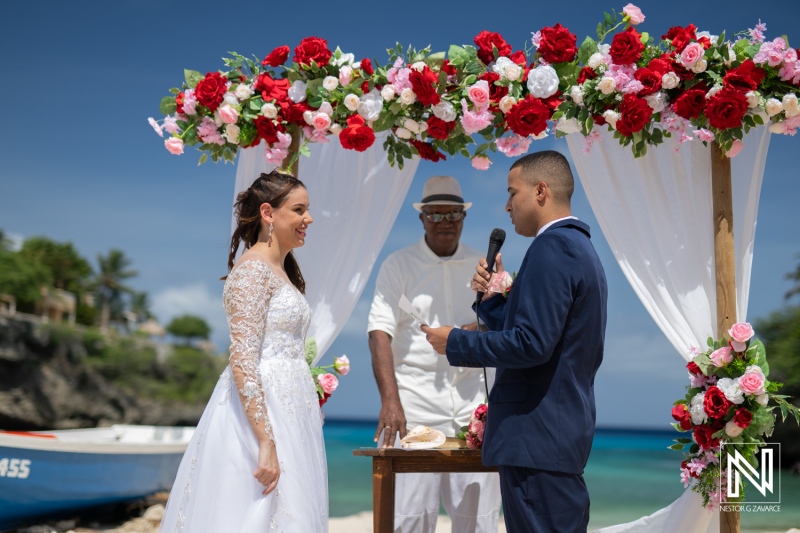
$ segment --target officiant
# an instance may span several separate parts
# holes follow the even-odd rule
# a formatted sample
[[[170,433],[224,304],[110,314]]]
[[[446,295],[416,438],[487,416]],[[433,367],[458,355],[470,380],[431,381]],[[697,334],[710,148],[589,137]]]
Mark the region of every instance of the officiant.
[[[418,212],[425,233],[418,242],[391,254],[380,267],[368,323],[369,344],[374,372],[381,398],[381,407],[375,439],[379,446],[392,447],[397,436],[404,437],[408,428],[421,425],[437,429],[453,438],[468,422],[470,414],[486,397],[483,369],[478,368],[455,368],[435,353],[414,319],[399,309],[398,302],[404,294],[429,325],[461,324],[464,329],[476,329],[470,306],[475,296],[470,287],[475,265],[482,256],[477,250],[459,242],[470,203],[464,201],[459,183],[451,176],[432,176],[424,185],[421,201],[412,205]],[[497,532],[500,502],[499,476],[495,473],[409,473],[396,475],[394,531],[398,533],[434,533],[441,502],[453,522],[453,532]],[[488,375],[490,383],[494,376],[492,369]]]

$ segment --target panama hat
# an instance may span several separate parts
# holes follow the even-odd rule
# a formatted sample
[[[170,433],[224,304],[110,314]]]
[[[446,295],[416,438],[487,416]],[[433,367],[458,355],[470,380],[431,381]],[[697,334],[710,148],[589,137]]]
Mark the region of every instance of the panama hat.
[[[460,185],[454,177],[448,176],[433,176],[426,181],[423,190],[421,202],[414,202],[413,207],[420,212],[425,205],[461,205],[465,211],[471,207],[472,202],[464,202]]]

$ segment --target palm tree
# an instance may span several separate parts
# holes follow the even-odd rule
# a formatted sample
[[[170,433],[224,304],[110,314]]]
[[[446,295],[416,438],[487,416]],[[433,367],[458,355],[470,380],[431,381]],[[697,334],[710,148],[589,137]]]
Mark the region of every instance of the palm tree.
[[[800,293],[800,261],[794,272],[788,273],[786,276],[786,278],[793,281],[794,285],[785,295],[785,299],[789,299],[793,296]],[[799,259],[800,258],[800,254],[798,254]]]
[[[139,292],[135,291],[131,293],[130,307],[130,311],[135,314],[137,323],[143,322],[153,317],[153,316],[150,310],[151,304],[148,292]]]
[[[135,291],[125,285],[122,281],[137,276],[138,272],[128,269],[131,264],[131,260],[127,258],[121,250],[111,249],[106,256],[98,255],[98,272],[95,282],[101,301],[101,330],[106,331],[110,320],[111,308],[120,306],[123,293],[131,294]]]

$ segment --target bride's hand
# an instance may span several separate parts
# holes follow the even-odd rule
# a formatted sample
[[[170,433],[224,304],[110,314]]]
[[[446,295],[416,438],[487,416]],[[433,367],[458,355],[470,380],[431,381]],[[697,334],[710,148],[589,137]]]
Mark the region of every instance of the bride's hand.
[[[258,461],[258,466],[253,475],[266,489],[261,494],[266,495],[273,491],[276,487],[280,476],[280,468],[274,443],[270,438],[260,442],[259,446]]]

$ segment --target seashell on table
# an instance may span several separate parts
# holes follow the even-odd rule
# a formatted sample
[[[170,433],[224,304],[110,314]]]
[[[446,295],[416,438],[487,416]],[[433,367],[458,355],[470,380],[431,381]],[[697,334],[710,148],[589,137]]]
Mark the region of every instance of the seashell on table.
[[[420,426],[415,427],[407,433],[405,437],[401,440],[401,445],[403,449],[415,450],[436,448],[443,445],[446,440],[444,433],[438,430],[425,426]]]

